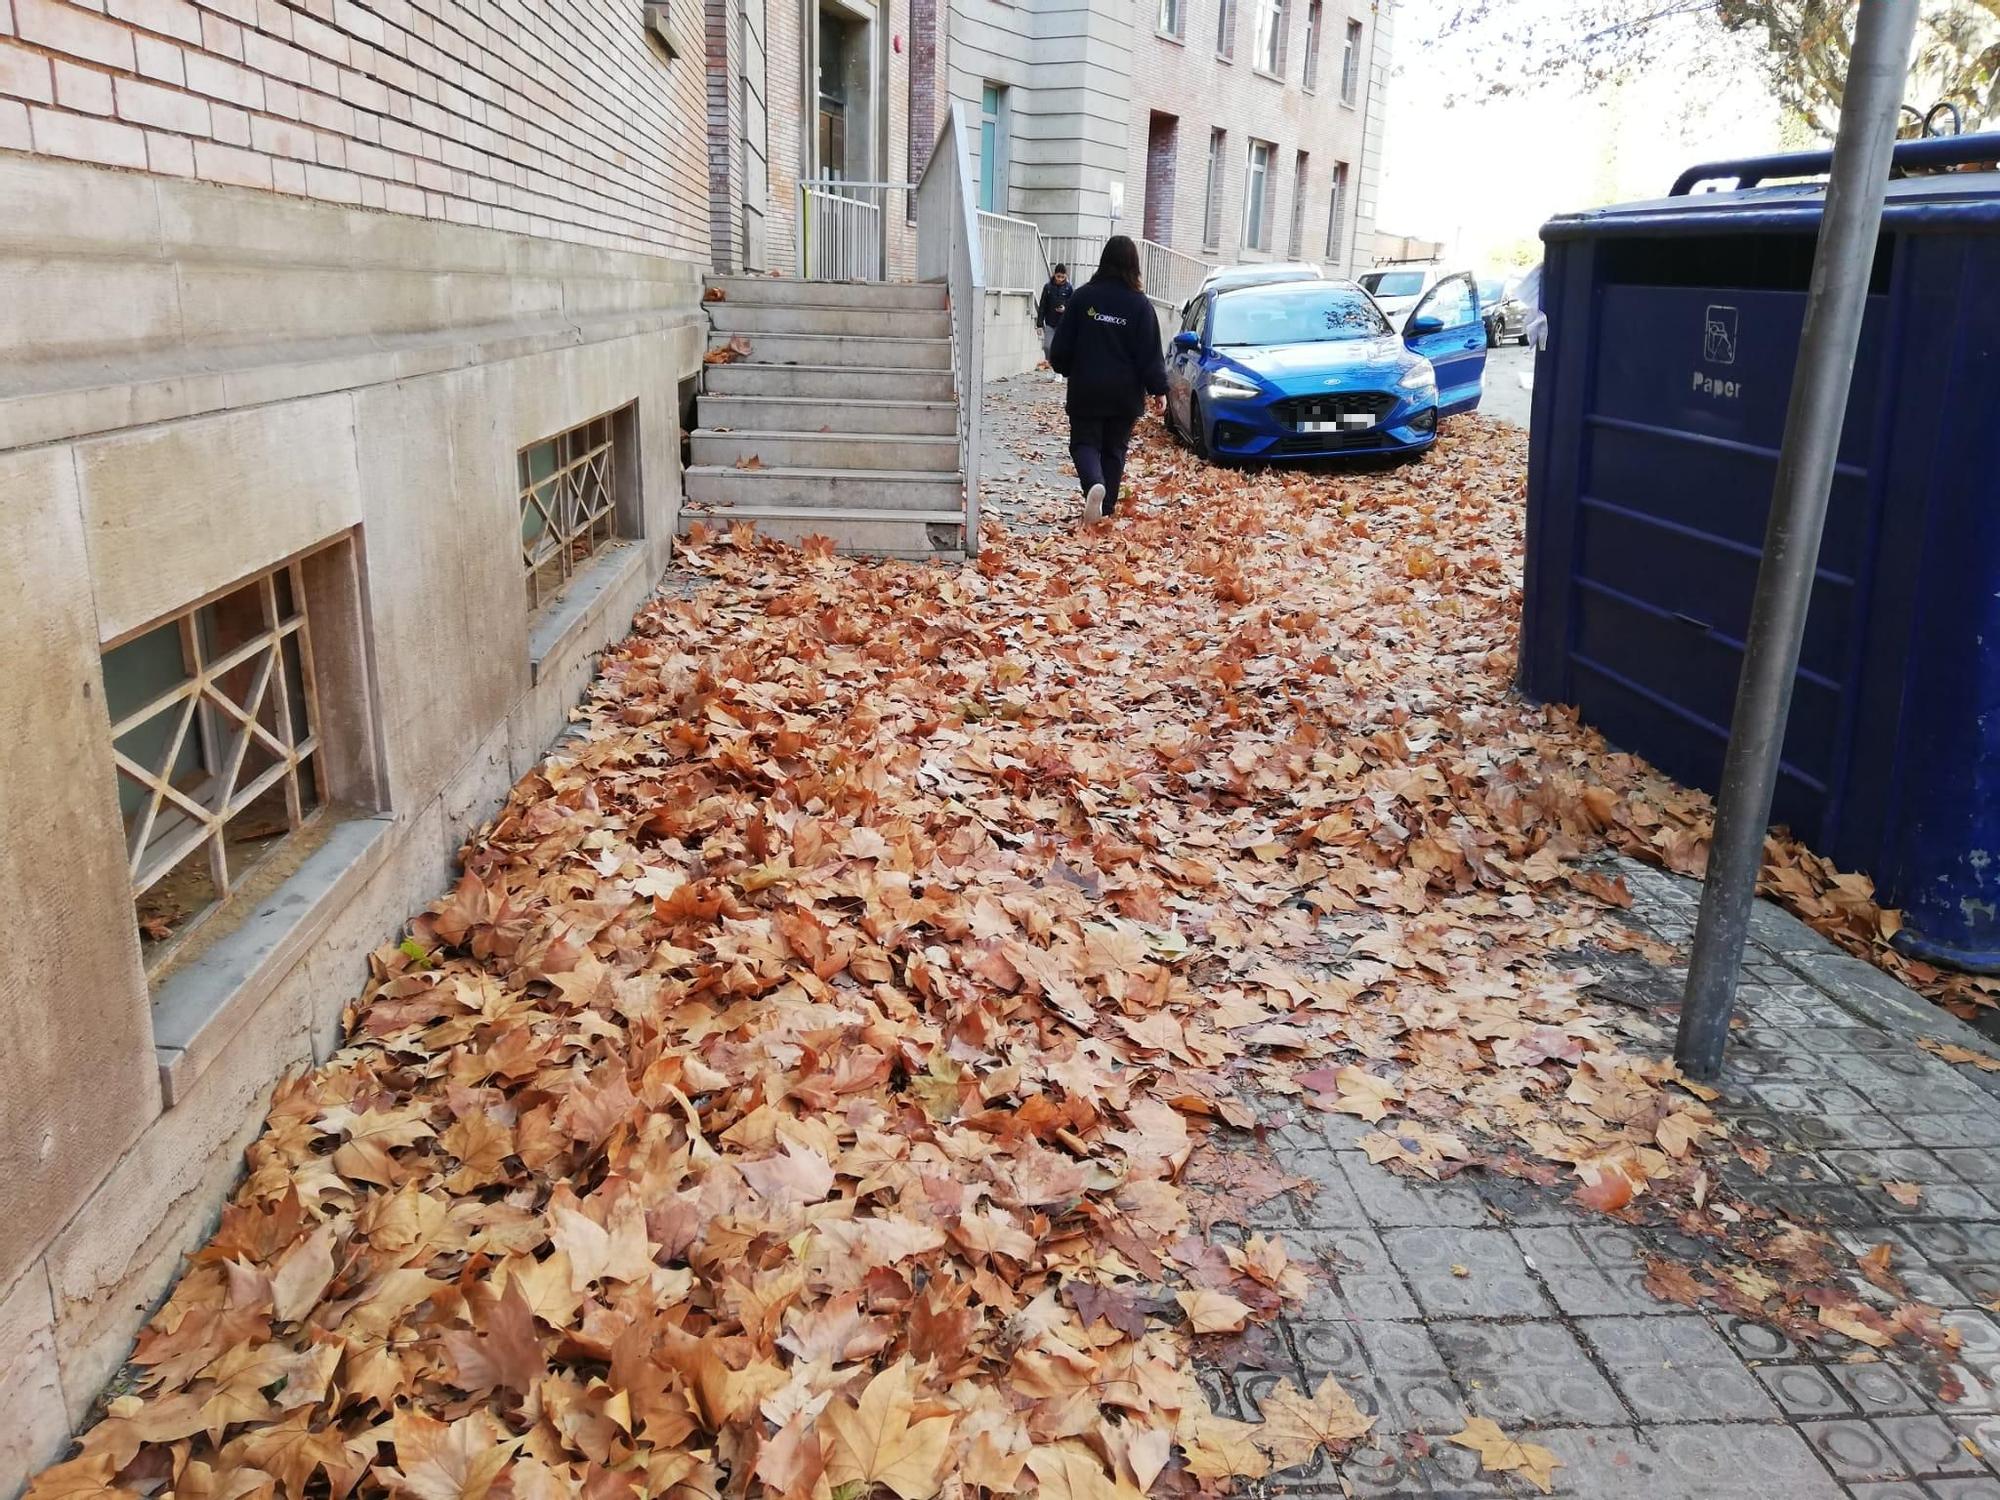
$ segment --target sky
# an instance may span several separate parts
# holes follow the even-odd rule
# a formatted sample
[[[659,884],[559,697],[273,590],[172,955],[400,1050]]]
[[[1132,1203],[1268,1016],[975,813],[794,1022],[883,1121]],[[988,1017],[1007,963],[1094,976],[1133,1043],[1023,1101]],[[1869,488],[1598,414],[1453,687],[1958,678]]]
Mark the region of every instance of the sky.
[[[1700,161],[1797,147],[1782,138],[1779,114],[1742,58],[1721,67],[1669,66],[1585,96],[1568,85],[1547,85],[1522,96],[1448,104],[1448,96],[1469,91],[1472,73],[1467,54],[1456,44],[1419,45],[1427,6],[1398,6],[1395,65],[1391,77],[1378,231],[1447,242],[1447,259],[1488,271],[1539,258],[1537,229],[1554,214],[1610,203],[1663,196],[1684,167]]]

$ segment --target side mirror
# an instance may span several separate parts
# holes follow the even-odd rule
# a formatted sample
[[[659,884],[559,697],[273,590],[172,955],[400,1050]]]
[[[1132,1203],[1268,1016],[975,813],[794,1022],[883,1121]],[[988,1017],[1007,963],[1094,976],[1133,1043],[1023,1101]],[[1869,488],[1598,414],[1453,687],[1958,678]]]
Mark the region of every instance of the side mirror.
[[[1411,319],[1406,327],[1406,335],[1411,336],[1421,336],[1441,332],[1445,326],[1441,318],[1432,314],[1422,314]]]
[[[1200,339],[1198,334],[1192,331],[1180,331],[1175,334],[1172,340],[1172,347],[1178,350],[1193,351],[1198,350],[1200,346]]]

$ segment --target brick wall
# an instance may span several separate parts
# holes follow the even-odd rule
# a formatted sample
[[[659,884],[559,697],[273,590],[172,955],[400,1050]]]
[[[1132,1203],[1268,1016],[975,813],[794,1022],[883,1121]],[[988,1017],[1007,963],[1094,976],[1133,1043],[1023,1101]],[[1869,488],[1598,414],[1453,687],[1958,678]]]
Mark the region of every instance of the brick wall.
[[[741,61],[738,39],[738,12],[729,0],[704,0],[706,114],[710,242],[713,265],[719,270],[734,271],[742,264],[739,202],[742,189],[741,110],[738,85]]]
[[[669,63],[641,31],[639,0],[0,0],[0,148],[250,187],[601,246],[709,258],[702,0],[674,0],[672,15],[682,55]]]
[[[1324,0],[1316,93],[1304,90],[1305,5],[1288,4],[1281,79],[1252,68],[1259,0],[1239,0],[1233,60],[1217,56],[1219,0],[1188,0],[1184,42],[1158,36],[1146,11],[1134,28],[1126,197],[1126,222],[1168,228],[1173,248],[1222,262],[1286,258],[1297,185],[1297,152],[1307,152],[1302,238],[1305,258],[1322,259],[1326,247],[1328,207],[1336,162],[1348,162],[1350,187],[1346,216],[1351,220],[1362,147],[1363,111],[1338,99],[1339,49],[1349,17],[1371,27],[1376,15],[1370,0]],[[1269,252],[1246,251],[1242,242],[1248,151],[1252,138],[1275,145],[1267,187],[1266,222],[1273,227]],[[1220,232],[1214,247],[1204,246],[1203,219],[1210,131],[1226,129]],[[1172,196],[1170,212],[1147,201],[1148,165]],[[1163,154],[1163,135],[1152,118],[1155,113],[1177,117],[1171,162]]]
[[[810,119],[801,119],[805,39],[801,33],[800,6],[782,2],[767,9],[768,208],[766,266],[790,274],[796,269],[797,243],[794,232],[799,172],[802,155],[802,129],[811,128]]]

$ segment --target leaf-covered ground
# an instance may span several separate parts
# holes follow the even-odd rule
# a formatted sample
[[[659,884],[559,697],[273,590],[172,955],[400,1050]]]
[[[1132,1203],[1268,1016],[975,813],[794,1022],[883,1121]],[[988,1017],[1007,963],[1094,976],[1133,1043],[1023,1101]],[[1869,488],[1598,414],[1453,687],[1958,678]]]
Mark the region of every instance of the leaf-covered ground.
[[[115,1492],[219,1500],[394,1494],[432,1500],[1036,1495],[1081,1500],[1218,1490],[1354,1444],[1370,1423],[1336,1381],[1270,1396],[1254,1424],[1209,1410],[1193,1362],[1303,1297],[1316,1273],[1274,1236],[1212,1240],[1209,1225],[1296,1183],[1257,1150],[1259,1126],[1287,1108],[1356,1115],[1381,1170],[1431,1178],[1495,1171],[1706,1242],[1705,1262],[1655,1265],[1660,1295],[1716,1302],[1809,1338],[1826,1328],[1872,1343],[1942,1341],[1929,1310],[1848,1289],[1854,1262],[1812,1229],[1732,1201],[1713,1164],[1756,1156],[1673,1071],[1653,1020],[1592,1001],[1581,949],[1645,946],[1611,915],[1626,895],[1594,857],[1614,847],[1687,871],[1701,865],[1707,805],[1511,691],[1524,446],[1507,428],[1461,420],[1423,463],[1350,475],[1210,470],[1147,431],[1141,502],[1096,529],[993,527],[976,566],[878,566],[729,534],[683,550],[684,596],[663,593],[611,653],[577,727],[468,849],[463,880],[381,955],[344,1051],[279,1092],[239,1193],[136,1349],[137,1386],[31,1494],[42,1500]],[[1859,943],[1884,932],[1867,895],[1786,849],[1775,866]],[[1553,1456],[1478,1419],[1459,1438],[1489,1466],[1546,1485]]]

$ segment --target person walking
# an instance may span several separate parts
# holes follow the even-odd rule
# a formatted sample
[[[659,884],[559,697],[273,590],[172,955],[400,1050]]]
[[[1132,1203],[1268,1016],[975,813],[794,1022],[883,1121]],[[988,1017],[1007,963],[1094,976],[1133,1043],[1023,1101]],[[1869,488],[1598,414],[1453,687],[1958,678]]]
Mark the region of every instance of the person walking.
[[[1070,452],[1085,499],[1084,522],[1093,522],[1116,509],[1129,439],[1149,396],[1164,396],[1168,387],[1156,310],[1143,292],[1138,254],[1134,240],[1120,234],[1107,240],[1094,276],[1073,295],[1048,347],[1049,364],[1068,380],[1066,407],[1070,421]]]
[[[1053,267],[1050,279],[1043,288],[1037,306],[1036,321],[1046,359],[1056,330],[1070,302],[1072,290],[1066,265],[1059,263]]]

